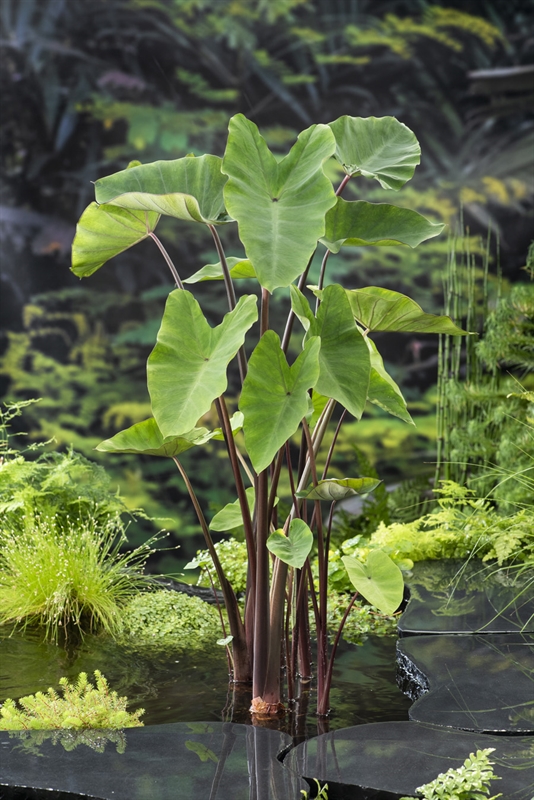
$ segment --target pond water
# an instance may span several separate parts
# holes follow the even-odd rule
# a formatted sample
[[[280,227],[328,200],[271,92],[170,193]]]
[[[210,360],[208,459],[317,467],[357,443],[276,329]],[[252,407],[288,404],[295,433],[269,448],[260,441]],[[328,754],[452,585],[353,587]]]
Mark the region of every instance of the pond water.
[[[111,688],[128,697],[130,710],[144,707],[144,725],[196,721],[228,721],[249,723],[250,691],[246,688],[229,686],[227,664],[223,648],[216,646],[190,652],[174,652],[163,655],[143,654],[118,645],[103,637],[88,636],[79,647],[68,649],[44,643],[39,637],[20,633],[8,636],[4,633],[0,645],[0,702],[9,697],[16,699],[22,696],[58,686],[59,678],[66,675],[72,681],[82,670],[91,675],[97,668],[105,675]],[[290,734],[300,740],[326,731],[364,723],[407,719],[411,701],[402,694],[395,683],[395,637],[370,636],[362,645],[356,646],[342,642],[338,651],[331,694],[332,713],[328,721],[319,723],[314,713],[315,701],[314,690],[302,692],[300,701],[285,719],[275,721],[269,725]]]

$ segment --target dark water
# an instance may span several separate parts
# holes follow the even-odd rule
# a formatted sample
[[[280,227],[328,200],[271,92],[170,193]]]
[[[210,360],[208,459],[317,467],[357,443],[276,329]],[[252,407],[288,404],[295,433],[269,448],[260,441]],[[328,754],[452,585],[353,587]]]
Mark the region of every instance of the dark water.
[[[59,678],[65,676],[72,680],[83,670],[91,675],[97,668],[105,675],[111,688],[129,699],[129,709],[145,708],[143,720],[146,725],[176,722],[217,721],[251,722],[248,712],[251,696],[247,688],[229,686],[227,664],[223,648],[215,646],[194,652],[177,652],[156,656],[144,655],[117,645],[108,639],[88,636],[82,645],[70,650],[44,643],[34,636],[17,634],[0,640],[0,702],[9,697],[14,699],[59,685]],[[315,697],[314,690],[302,692],[300,700],[286,718],[269,724],[300,739],[315,736],[318,732],[371,722],[406,720],[410,701],[402,695],[395,682],[395,637],[369,637],[363,645],[357,646],[341,643],[336,661],[331,694],[332,713],[328,721],[319,723],[314,713]]]

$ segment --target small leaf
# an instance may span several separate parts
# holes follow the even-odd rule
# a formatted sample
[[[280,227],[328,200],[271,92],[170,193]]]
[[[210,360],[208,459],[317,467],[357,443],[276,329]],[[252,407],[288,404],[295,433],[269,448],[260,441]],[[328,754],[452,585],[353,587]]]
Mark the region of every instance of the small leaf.
[[[309,409],[309,390],[316,383],[319,373],[319,339],[315,337],[310,339],[290,368],[280,345],[280,339],[274,331],[269,330],[263,335],[250,358],[248,371],[243,385],[239,406],[244,415],[244,433],[246,448],[255,470],[259,473],[270,464],[276,453],[295,432]]]
[[[319,500],[336,501],[359,494],[366,494],[372,491],[382,482],[378,479],[365,477],[361,478],[327,479],[318,482],[316,487],[309,487],[305,490],[297,493],[297,497],[312,500]]]
[[[217,640],[216,644],[221,646],[225,646],[229,645],[232,641],[234,637],[231,635],[228,636]]]
[[[398,386],[385,369],[382,358],[373,341],[367,336],[365,336],[370,351],[371,367],[371,371],[368,395],[368,400],[393,415],[408,423],[415,424],[407,409],[406,402]]]
[[[110,259],[142,241],[155,229],[161,215],[155,212],[127,210],[110,205],[99,205],[93,202],[84,211],[77,225],[72,247],[72,272],[81,278],[90,276]]]
[[[216,755],[208,748],[202,743],[197,741],[187,740],[185,743],[185,747],[189,750],[196,754],[202,762],[206,762],[210,760],[218,764],[218,759]]]
[[[364,118],[343,116],[329,124],[336,138],[336,148],[335,157],[342,165],[348,175],[361,175],[378,180],[384,189],[399,190],[406,182],[412,178],[416,167],[420,161],[420,146],[413,132],[406,126],[393,117],[372,117]]]
[[[440,234],[444,228],[444,224],[431,222],[418,212],[388,204],[375,204],[362,201],[346,201],[340,197],[335,207],[329,210],[326,216],[326,231],[320,241],[334,253],[338,253],[342,246],[386,246],[405,245],[414,248],[422,242]]]
[[[221,171],[221,158],[211,155],[205,155],[197,158],[185,157],[177,160],[159,161],[127,169],[96,181],[95,186],[95,194],[98,204],[107,203],[124,208],[153,212],[184,220],[204,223],[219,224],[232,221],[226,213],[223,197],[223,188],[227,180]]]
[[[238,432],[242,429],[243,423],[243,414],[237,410],[230,418],[230,423],[231,429],[234,434]],[[215,428],[212,434],[212,438],[217,441],[224,441],[224,436],[222,428]]]
[[[214,436],[207,428],[195,428],[181,436],[163,437],[154,418],[150,418],[134,425],[118,433],[111,438],[102,442],[96,447],[97,451],[115,453],[132,453],[165,457],[174,457],[191,448],[205,443]]]
[[[223,161],[222,169],[229,178],[224,190],[224,197],[229,212],[238,222],[239,234],[247,255],[254,266],[259,283],[270,292],[279,287],[286,287],[304,270],[325,228],[325,214],[336,202],[335,194],[330,180],[323,174],[323,162],[334,154],[335,141],[331,131],[326,125],[314,125],[302,132],[287,156],[278,162],[267,146],[256,125],[240,114],[230,120],[228,142]]]
[[[392,614],[397,610],[403,599],[404,584],[401,570],[383,550],[371,550],[365,564],[350,556],[343,556],[342,560],[352,583],[356,590],[370,603],[375,606],[384,614]]]
[[[168,297],[156,345],[149,357],[147,368],[148,389],[151,397],[153,413],[163,436],[180,436],[192,429],[199,418],[209,410],[211,403],[225,391],[227,384],[227,366],[244,342],[245,335],[257,318],[257,298],[252,295],[241,297],[234,310],[226,314],[221,324],[214,328],[210,327],[193,295],[185,290],[174,290]]]
[[[214,516],[209,525],[210,529],[216,531],[229,531],[243,525],[243,521],[239,499],[228,504],[216,514]],[[252,514],[254,510],[255,496],[255,492],[254,488],[250,487],[245,490],[250,513]]]
[[[300,569],[302,568],[313,546],[313,535],[308,525],[298,518],[291,521],[289,528],[289,536],[286,536],[281,529],[272,533],[267,540],[267,549],[282,561],[290,566]]]
[[[371,286],[362,289],[346,291],[354,317],[366,328],[372,331],[385,331],[431,333],[440,333],[452,335],[464,335],[468,333],[457,326],[448,316],[441,316],[425,313],[415,301],[403,294],[380,287]]]
[[[256,274],[251,262],[247,259],[242,258],[228,257],[227,262],[230,270],[230,274],[233,279],[246,279],[255,278]],[[223,280],[224,278],[221,263],[217,262],[216,264],[208,264],[188,278],[183,280],[183,283],[192,284],[205,281],[214,280]]]

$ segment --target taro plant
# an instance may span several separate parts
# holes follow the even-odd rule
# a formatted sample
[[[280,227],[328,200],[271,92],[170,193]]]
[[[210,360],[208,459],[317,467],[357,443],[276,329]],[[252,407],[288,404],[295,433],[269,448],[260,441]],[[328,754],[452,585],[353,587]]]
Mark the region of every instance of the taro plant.
[[[372,491],[380,482],[373,478],[328,478],[328,472],[339,429],[348,413],[359,420],[369,400],[409,424],[413,423],[399,388],[386,371],[372,334],[376,331],[463,333],[449,318],[427,314],[407,296],[375,286],[354,290],[326,283],[327,258],[347,246],[414,246],[440,233],[443,227],[406,208],[360,201],[347,201],[340,196],[350,180],[360,176],[378,181],[383,188],[398,190],[412,177],[421,153],[415,135],[395,118],[341,118],[327,125],[314,125],[302,132],[286,157],[277,161],[254,124],[240,114],[231,119],[224,158],[208,155],[142,165],[137,162],[125,170],[96,181],[96,200],[82,213],[73,246],[73,272],[80,277],[91,275],[112,257],[148,237],[156,243],[178,287],[169,295],[155,346],[148,360],[147,377],[153,417],[122,431],[99,445],[99,451],[145,454],[173,458],[191,496],[224,596],[231,638],[234,682],[252,681],[252,713],[260,716],[284,713],[283,701],[295,699],[297,677],[311,678],[311,656],[307,603],[310,595],[316,619],[318,715],[328,715],[333,662],[342,629],[356,596],[350,601],[330,650],[327,632],[327,594],[330,533],[335,502],[345,497]],[[238,496],[208,525],[179,455],[214,439],[224,440]],[[208,228],[220,259],[184,280],[155,232],[162,214]],[[403,597],[402,572],[383,551],[374,550],[365,563],[347,556],[343,561],[355,590],[386,614],[396,611]],[[248,555],[246,595],[243,614],[213,545],[211,530],[227,530],[243,526]],[[193,292],[184,287],[208,280],[224,280],[229,310],[218,326],[211,328]],[[271,296],[290,287],[291,309],[282,336],[271,328],[269,310]],[[217,228],[236,223],[246,258],[228,258]],[[306,293],[309,267],[318,247],[324,250],[314,309]],[[229,364],[237,358],[240,381],[236,413],[230,415],[227,393]],[[284,462],[290,488],[290,511],[283,520],[276,505]],[[322,168],[333,157],[346,173],[336,191]],[[236,297],[235,284],[241,277],[257,280],[260,309],[256,293]],[[214,431],[197,425],[214,403],[221,426]],[[309,557],[315,542],[319,564],[318,592],[314,590]],[[335,430],[325,463],[318,464],[320,443]],[[291,339],[301,350],[292,364],[286,359]],[[327,521],[323,519],[324,501],[331,506]],[[300,335],[292,332],[297,320],[302,328]]]

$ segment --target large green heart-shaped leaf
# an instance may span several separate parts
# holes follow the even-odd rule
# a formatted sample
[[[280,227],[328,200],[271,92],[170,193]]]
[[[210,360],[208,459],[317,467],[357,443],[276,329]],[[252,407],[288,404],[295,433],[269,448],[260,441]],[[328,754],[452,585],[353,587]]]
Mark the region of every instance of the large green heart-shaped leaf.
[[[347,290],[347,294],[354,317],[366,328],[372,331],[385,331],[431,333],[440,333],[454,335],[463,335],[467,333],[454,324],[450,317],[430,314],[425,313],[417,303],[405,295],[394,291],[379,287],[372,286],[356,290]]]
[[[152,411],[163,436],[179,436],[192,429],[199,418],[210,409],[211,403],[225,391],[227,384],[227,366],[244,342],[245,335],[257,318],[257,300],[255,296],[241,297],[234,310],[226,314],[221,324],[215,328],[210,327],[193,295],[185,290],[174,290],[168,297],[156,344],[148,360],[147,369],[147,381],[152,404]]]
[[[407,409],[406,402],[398,386],[385,369],[382,358],[373,341],[365,337],[369,348],[371,363],[371,370],[368,395],[368,400],[393,415],[411,424],[415,424],[412,419]]]
[[[433,223],[417,212],[412,210],[384,203],[376,204],[363,201],[347,201],[339,197],[335,207],[329,210],[326,216],[326,231],[320,241],[334,253],[338,253],[342,246],[377,246],[406,245],[414,248],[422,242],[440,234],[445,226],[440,223]]]
[[[324,125],[315,125],[302,132],[288,155],[278,163],[255,125],[240,114],[230,120],[228,142],[221,169],[229,178],[224,190],[224,198],[229,212],[238,222],[240,237],[248,257],[254,266],[260,284],[271,292],[278,287],[286,287],[303,272],[316,246],[317,241],[325,232],[325,214],[335,203],[336,198],[330,180],[323,174],[322,165],[334,152],[335,142],[331,129]]]
[[[209,525],[210,529],[216,531],[229,531],[243,525],[243,521],[239,498],[235,501],[228,504],[216,514],[214,516]],[[255,501],[255,489],[251,487],[246,489],[247,500],[251,515],[253,514]]]
[[[359,478],[327,479],[319,481],[315,487],[309,487],[305,490],[297,493],[297,497],[311,500],[317,500],[338,501],[355,495],[366,494],[374,490],[381,482],[379,479],[363,477]]]
[[[192,284],[204,281],[215,280],[223,280],[224,278],[222,267],[220,261],[215,264],[209,264],[205,266],[188,278],[182,281],[183,283]],[[255,278],[256,274],[251,262],[247,259],[231,257],[226,259],[230,270],[230,274],[233,279]]]
[[[350,556],[344,556],[342,560],[353,585],[360,594],[370,603],[375,606],[384,614],[393,614],[401,604],[403,597],[404,584],[401,570],[383,550],[371,550],[365,564]]]
[[[383,188],[397,190],[412,178],[416,167],[420,161],[420,146],[413,132],[406,126],[393,117],[372,117],[364,118],[343,116],[329,124],[336,138],[336,158],[342,165],[346,173],[353,176],[361,175],[378,180]]]
[[[77,225],[72,247],[72,271],[80,278],[90,276],[110,259],[145,239],[155,229],[160,217],[159,213],[118,208],[112,205],[102,205],[92,202],[84,211]]]
[[[295,519],[291,521],[289,528],[289,536],[286,536],[282,530],[278,530],[272,533],[267,540],[267,548],[278,558],[285,563],[292,567],[300,569],[302,568],[313,546],[313,535],[310,529],[306,523],[299,519]]]
[[[314,386],[318,378],[320,340],[315,337],[310,339],[292,366],[290,367],[280,346],[280,339],[274,331],[268,330],[261,338],[251,356],[238,407],[244,414],[244,433],[246,448],[255,470],[259,473],[269,465],[277,452],[295,432],[309,408],[308,390]]]
[[[180,436],[163,437],[155,419],[150,419],[137,423],[102,442],[95,449],[99,451],[113,453],[133,453],[165,457],[174,457],[195,446],[203,444],[212,438],[213,434],[206,428],[195,428]]]
[[[98,203],[108,203],[125,208],[150,211],[184,220],[204,223],[219,224],[232,221],[226,213],[223,196],[223,188],[227,180],[221,171],[221,158],[211,155],[205,155],[198,158],[189,157],[168,161],[158,161],[127,169],[96,181],[95,186],[95,196]]]
[[[295,286],[291,286],[292,309],[310,335],[321,337],[320,364],[320,374],[315,388],[318,393],[338,401],[357,419],[361,418],[366,402],[370,376],[370,359],[368,347],[354,320],[345,289],[338,285],[330,285],[321,292],[322,301],[315,319],[305,297]]]

